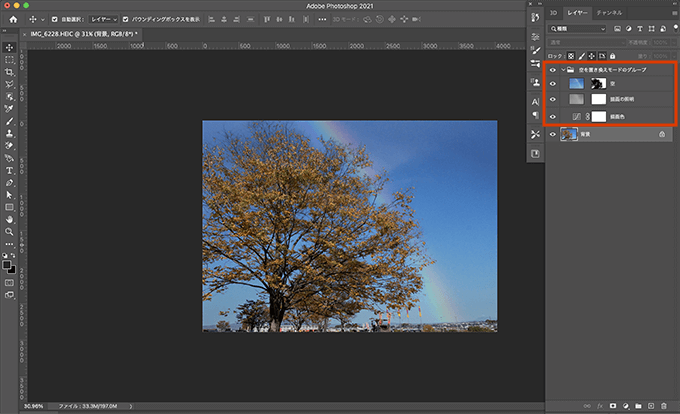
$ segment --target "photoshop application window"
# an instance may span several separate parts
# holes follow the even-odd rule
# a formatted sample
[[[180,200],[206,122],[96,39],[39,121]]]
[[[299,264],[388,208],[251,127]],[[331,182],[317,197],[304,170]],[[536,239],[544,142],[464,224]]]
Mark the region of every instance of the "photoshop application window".
[[[679,1],[675,0],[446,0],[310,1],[43,0],[0,2],[1,256],[0,309],[0,414],[126,411],[141,413],[283,413],[680,414],[680,355],[678,75]]]

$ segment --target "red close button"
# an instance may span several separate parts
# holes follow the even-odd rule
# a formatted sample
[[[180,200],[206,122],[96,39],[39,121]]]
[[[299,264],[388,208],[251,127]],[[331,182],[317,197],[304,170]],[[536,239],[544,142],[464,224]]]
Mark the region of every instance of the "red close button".
[[[5,2],[4,5],[5,8],[8,9],[9,9],[11,5],[10,4],[9,2]]]

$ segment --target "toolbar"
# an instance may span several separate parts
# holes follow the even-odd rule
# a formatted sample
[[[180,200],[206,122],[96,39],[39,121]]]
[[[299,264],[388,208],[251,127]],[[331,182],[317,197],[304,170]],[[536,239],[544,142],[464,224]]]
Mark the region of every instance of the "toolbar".
[[[5,27],[55,28],[79,27],[116,28],[169,27],[377,27],[523,27],[523,12],[519,11],[478,10],[460,11],[410,11],[388,10],[378,12],[374,11],[310,11],[284,12],[274,10],[270,12],[252,11],[229,12],[225,11],[204,12],[192,11],[96,12],[92,11],[66,12],[18,10],[4,13],[1,24]]]

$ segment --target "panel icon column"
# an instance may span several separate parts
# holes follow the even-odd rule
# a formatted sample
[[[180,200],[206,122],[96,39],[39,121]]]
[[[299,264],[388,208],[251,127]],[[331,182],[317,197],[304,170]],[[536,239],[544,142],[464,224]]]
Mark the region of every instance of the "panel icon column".
[[[526,143],[527,149],[526,162],[531,163],[544,163],[544,133],[542,104],[543,106],[543,90],[545,86],[542,77],[542,63],[545,58],[544,15],[544,9],[541,2],[532,1],[527,2],[527,10],[526,21],[527,25],[526,54],[527,82],[526,88],[527,92],[526,99]]]

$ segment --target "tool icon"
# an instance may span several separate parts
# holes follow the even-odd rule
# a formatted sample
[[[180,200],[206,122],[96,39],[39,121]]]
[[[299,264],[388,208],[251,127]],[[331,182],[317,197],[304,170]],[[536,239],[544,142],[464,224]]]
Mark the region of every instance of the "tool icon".
[[[13,162],[14,160],[14,159],[11,155],[7,154],[4,154],[4,156],[7,162]]]
[[[5,233],[11,236],[14,236],[13,233],[12,229],[8,227],[5,229]]]

